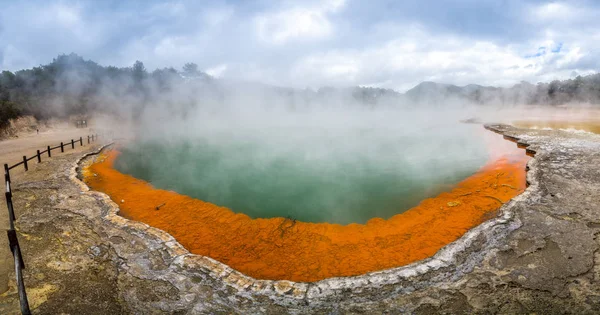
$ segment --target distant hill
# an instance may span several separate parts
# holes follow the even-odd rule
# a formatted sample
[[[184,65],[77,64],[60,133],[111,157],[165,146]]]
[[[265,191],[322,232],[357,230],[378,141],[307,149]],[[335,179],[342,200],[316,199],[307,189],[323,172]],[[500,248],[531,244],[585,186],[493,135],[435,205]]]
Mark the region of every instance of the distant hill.
[[[447,104],[508,105],[538,104],[551,106],[569,103],[581,103],[600,104],[600,73],[568,80],[534,84],[522,82],[509,88],[499,88],[473,84],[461,86],[431,82],[423,82],[403,94],[393,90],[368,87],[350,87],[344,88],[324,87],[317,90],[280,87],[252,82],[217,79],[199,70],[197,65],[188,62],[181,71],[167,67],[149,72],[141,61],[137,61],[130,67],[103,66],[74,54],[57,56],[50,64],[14,72],[4,71],[0,74],[0,128],[6,126],[9,119],[25,115],[33,115],[39,119],[89,113],[95,111],[111,113],[136,119],[149,110],[163,109],[163,114],[184,116],[191,110],[198,107],[219,109],[228,107],[249,109],[253,106],[281,107],[297,110],[304,108],[330,106],[365,107],[398,106],[443,106]]]
[[[405,93],[406,96],[412,101],[420,103],[436,103],[451,98],[455,98],[459,99],[465,96],[465,91],[460,87],[454,85],[437,83],[433,82],[426,81],[419,84]]]
[[[544,105],[559,105],[569,103],[579,103],[600,104],[600,74],[585,76],[579,76],[575,78],[561,81],[557,80],[549,83],[539,83],[535,85],[525,81],[508,88],[491,87],[472,84],[461,87],[455,85],[430,82],[423,82],[406,92],[406,96],[412,101],[418,103],[428,103],[432,104],[456,101],[484,105],[525,105],[529,104]]]

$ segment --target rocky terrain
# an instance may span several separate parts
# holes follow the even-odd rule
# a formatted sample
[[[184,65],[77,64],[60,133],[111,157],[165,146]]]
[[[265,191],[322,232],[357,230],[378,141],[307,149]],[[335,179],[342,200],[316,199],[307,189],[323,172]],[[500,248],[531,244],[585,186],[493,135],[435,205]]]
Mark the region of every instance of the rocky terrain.
[[[190,254],[169,235],[144,224],[127,220],[117,215],[118,207],[104,194],[91,191],[76,177],[82,153],[66,154],[47,160],[13,180],[18,232],[26,265],[25,280],[33,313],[42,314],[119,314],[123,313],[216,314],[309,314],[408,313],[421,314],[444,313],[483,313],[594,314],[600,312],[600,242],[597,238],[600,230],[600,135],[580,132],[521,129],[505,125],[487,125],[488,129],[502,134],[524,146],[536,157],[528,163],[527,190],[503,206],[498,217],[482,224],[432,257],[415,264],[354,277],[328,279],[313,283],[255,280],[209,258]],[[18,297],[12,282],[11,289],[0,297],[0,314],[18,313]],[[89,155],[82,163],[90,163],[98,155]]]

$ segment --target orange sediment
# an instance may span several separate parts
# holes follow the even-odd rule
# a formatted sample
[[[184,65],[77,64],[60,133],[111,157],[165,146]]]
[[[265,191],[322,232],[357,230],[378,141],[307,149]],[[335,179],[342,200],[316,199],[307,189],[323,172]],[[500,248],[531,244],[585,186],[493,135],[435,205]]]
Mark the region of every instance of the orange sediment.
[[[192,253],[211,257],[255,278],[264,279],[302,281],[315,281],[330,277],[358,275],[363,273],[405,265],[434,255],[442,247],[456,240],[471,228],[496,215],[498,208],[505,202],[525,190],[525,165],[530,158],[515,147],[511,155],[492,160],[475,174],[459,183],[450,191],[422,201],[419,205],[387,220],[375,218],[364,224],[351,224],[343,226],[337,224],[300,222],[282,218],[253,219],[244,214],[235,213],[229,209],[173,192],[155,188],[145,181],[121,173],[113,168],[113,163],[119,152],[114,150],[107,152],[105,158],[84,170],[85,181],[93,189],[106,193],[120,205],[120,215],[130,219],[140,221],[168,232]]]

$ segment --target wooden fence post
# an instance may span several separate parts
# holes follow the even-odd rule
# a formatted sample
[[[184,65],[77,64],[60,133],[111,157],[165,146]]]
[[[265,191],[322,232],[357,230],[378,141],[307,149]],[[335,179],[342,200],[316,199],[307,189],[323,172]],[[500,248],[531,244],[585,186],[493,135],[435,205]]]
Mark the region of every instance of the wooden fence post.
[[[72,138],[71,142],[72,148],[73,150],[75,148],[74,144],[74,140]]]
[[[5,176],[5,180],[9,182],[10,182],[10,176],[8,164],[4,164]]]
[[[80,137],[79,142],[80,142],[80,146],[84,146],[83,145],[82,137]]]
[[[51,157],[51,150],[50,146],[47,146],[48,157]]]
[[[90,144],[90,137],[88,134],[87,139],[87,143]]]
[[[9,242],[9,246],[13,255],[15,269],[16,281],[20,304],[22,314],[31,314],[29,307],[25,286],[23,280],[22,270],[25,269],[25,265],[23,261],[14,225],[15,218],[12,200],[12,193],[9,170],[8,164],[4,164],[6,185],[6,190],[5,195],[9,217],[9,229],[7,232]],[[26,171],[28,170],[27,161],[27,157],[23,155],[24,166]],[[38,161],[40,158],[40,150],[37,151]]]
[[[25,170],[26,171],[28,171],[27,157],[25,156],[23,156],[23,162]]]
[[[62,141],[60,147],[61,145],[61,152],[64,152],[64,145]]]
[[[37,157],[38,163],[42,163],[41,162],[40,150],[37,150]]]

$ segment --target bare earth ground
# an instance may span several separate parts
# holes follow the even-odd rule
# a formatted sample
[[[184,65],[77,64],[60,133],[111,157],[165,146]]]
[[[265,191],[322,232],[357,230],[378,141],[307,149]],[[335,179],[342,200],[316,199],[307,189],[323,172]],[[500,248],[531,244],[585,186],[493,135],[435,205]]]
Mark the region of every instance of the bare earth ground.
[[[23,156],[31,157],[36,154],[36,150],[43,151],[48,145],[53,146],[59,145],[61,141],[66,143],[69,139],[75,139],[84,138],[84,144],[87,144],[87,137],[90,133],[89,128],[79,129],[72,127],[65,123],[54,128],[40,131],[38,135],[35,131],[19,133],[18,138],[0,141],[0,166],[3,174],[3,164],[6,163],[12,165],[21,161]],[[0,293],[6,292],[8,283],[7,272],[13,268],[13,259],[8,246],[8,240],[4,231],[8,228],[8,215],[3,193],[2,196],[0,206],[0,228],[2,232],[0,235]],[[21,178],[25,170],[22,166],[11,170],[11,174],[12,180],[17,181]],[[70,142],[65,148],[65,152],[81,152],[83,149],[77,143],[73,151]],[[35,170],[36,160],[32,160],[28,162],[31,170]],[[0,185],[2,192],[5,192],[5,184],[3,176]],[[52,154],[61,154],[60,149],[52,150]],[[48,155],[43,155],[42,161],[46,160]]]
[[[528,164],[527,181],[530,185],[525,192],[502,206],[499,216],[474,228],[457,241],[445,247],[433,257],[414,264],[353,277],[332,278],[310,283],[253,279],[209,258],[190,254],[166,233],[141,223],[128,220],[117,215],[118,206],[102,193],[90,191],[76,177],[75,167],[82,153],[67,153],[48,159],[31,171],[21,174],[14,184],[18,234],[27,267],[24,273],[31,307],[36,314],[396,314],[600,314],[600,180],[600,135],[562,131],[521,129],[503,125],[489,125],[489,129],[507,136],[527,147],[536,156]],[[9,292],[0,295],[0,314],[18,313],[18,297],[11,271]]]

